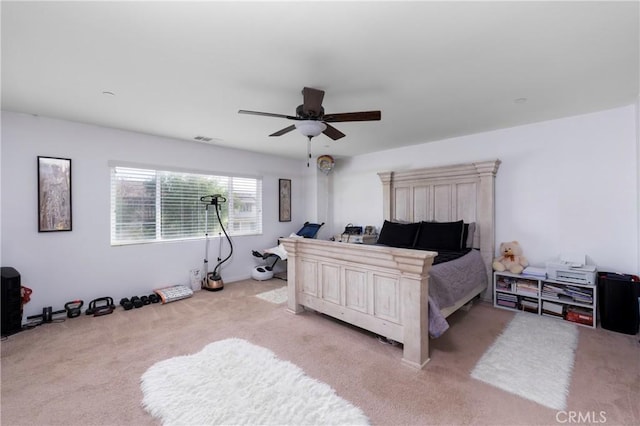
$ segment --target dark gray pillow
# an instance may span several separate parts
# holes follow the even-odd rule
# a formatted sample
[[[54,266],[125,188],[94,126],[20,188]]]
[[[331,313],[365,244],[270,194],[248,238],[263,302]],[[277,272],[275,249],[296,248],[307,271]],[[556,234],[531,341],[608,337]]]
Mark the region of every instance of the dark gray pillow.
[[[414,246],[420,225],[419,223],[409,223],[405,224],[393,222],[385,220],[379,235],[377,242],[379,244],[385,245],[393,247],[410,248]]]
[[[463,220],[452,222],[421,222],[417,240],[414,247],[419,249],[450,250],[459,251],[463,246],[463,235],[464,225]]]

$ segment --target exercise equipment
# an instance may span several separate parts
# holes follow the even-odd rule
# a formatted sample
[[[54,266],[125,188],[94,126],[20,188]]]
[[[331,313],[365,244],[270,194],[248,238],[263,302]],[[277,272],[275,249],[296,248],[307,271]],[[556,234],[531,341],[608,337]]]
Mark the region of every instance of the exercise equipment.
[[[153,293],[148,296],[148,297],[151,303],[155,304],[160,302],[160,297],[155,293]]]
[[[132,305],[133,303],[134,308],[141,308],[144,304],[140,297],[136,296],[133,296],[131,299]]]
[[[129,310],[133,309],[133,303],[127,298],[123,298],[120,300],[120,304],[124,309],[125,310]]]
[[[53,321],[53,316],[59,314],[64,313],[67,311],[63,309],[64,310],[53,311],[51,306],[48,307],[44,307],[42,311],[42,314],[30,316],[27,316],[27,319],[31,319],[42,318],[42,323],[49,323]]]
[[[264,281],[273,278],[274,274],[272,267],[267,265],[257,266],[253,268],[251,275],[254,280],[260,281]]]
[[[273,258],[272,264],[261,265],[255,266],[252,270],[251,275],[253,279],[260,281],[268,280],[275,276],[273,270],[276,264],[280,260],[286,260],[287,254],[282,243],[275,247],[266,249],[262,252],[255,250],[252,251],[253,256],[260,258],[266,261]],[[316,238],[319,230],[325,223],[315,223],[305,222],[300,230],[289,236],[292,237]]]
[[[200,198],[201,202],[205,203],[205,248],[204,269],[205,273],[201,284],[201,288],[210,291],[220,291],[225,287],[221,276],[219,270],[223,263],[225,263],[233,255],[233,245],[231,240],[221,221],[220,214],[220,204],[224,203],[228,200],[220,194],[213,194],[215,195],[204,196]],[[208,251],[209,245],[208,222],[208,212],[210,204],[211,205],[215,206],[216,215],[221,228],[230,246],[230,254],[223,260],[221,259],[222,245],[222,239],[220,239],[218,262],[212,273],[208,273]]]
[[[81,315],[81,309],[84,303],[83,300],[76,300],[65,303],[64,307],[68,318],[73,318],[77,317]]]
[[[193,296],[193,291],[191,288],[184,285],[174,285],[170,286],[154,290],[154,291],[159,298],[162,303],[164,304],[172,302]]]
[[[85,311],[86,315],[100,316],[110,314],[115,310],[115,306],[112,297],[102,297],[92,300],[89,304],[87,310]]]

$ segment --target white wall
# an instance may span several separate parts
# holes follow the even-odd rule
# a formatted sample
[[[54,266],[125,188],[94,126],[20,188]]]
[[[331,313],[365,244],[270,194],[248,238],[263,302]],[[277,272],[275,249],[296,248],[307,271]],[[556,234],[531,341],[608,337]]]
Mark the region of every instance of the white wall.
[[[334,234],[331,233],[332,213],[333,213],[332,202],[332,189],[330,185],[331,181],[330,175],[326,175],[318,169],[314,161],[307,170],[306,177],[306,188],[305,186],[307,204],[306,207],[307,221],[314,223],[324,223],[325,225],[321,227],[315,238],[329,240]]]
[[[583,252],[602,270],[638,273],[639,265],[638,195],[637,112],[634,104],[626,107],[585,115],[539,123],[359,156],[348,160],[338,161],[332,175],[334,196],[333,232],[339,231],[348,223],[379,226],[383,223],[381,185],[376,172],[452,164],[499,158],[502,162],[496,178],[496,242],[519,240],[530,263],[542,265],[562,252]]]
[[[22,114],[2,112],[1,181],[1,208],[2,266],[12,266],[21,274],[22,284],[33,289],[32,301],[25,306],[25,316],[41,313],[46,305],[60,310],[66,301],[82,298],[86,302],[98,297],[111,296],[118,303],[121,298],[150,294],[153,288],[174,284],[189,284],[189,269],[202,267],[205,247],[204,239],[193,241],[110,247],[110,178],[108,162],[112,160],[182,168],[200,171],[239,173],[263,177],[263,235],[234,237],[234,256],[222,267],[222,277],[226,283],[250,277],[251,268],[261,262],[251,254],[251,250],[275,246],[278,237],[297,231],[307,218],[305,207],[307,172],[304,162],[191,142],[182,141]],[[37,233],[37,180],[36,159],[37,155],[72,158],[72,174],[73,231],[69,232]],[[292,178],[292,222],[278,223],[278,178]],[[210,244],[209,265],[215,266],[218,253],[218,239],[215,235]]]
[[[640,95],[635,103],[636,123],[636,156],[637,160],[636,163],[637,185],[637,190],[638,194],[637,199],[638,207],[637,205],[638,213],[637,217],[638,225],[638,235],[637,242],[638,246],[637,253],[637,265],[638,265],[637,269],[640,269]]]
[[[602,269],[638,274],[640,267],[640,223],[639,219],[640,155],[637,126],[640,119],[638,104],[612,110],[457,138],[339,160],[328,178],[304,162],[122,131],[9,112],[2,112],[0,229],[2,266],[12,266],[21,273],[23,284],[34,289],[31,303],[25,305],[25,315],[39,314],[45,305],[60,309],[67,300],[112,296],[117,303],[120,298],[150,293],[153,288],[174,283],[188,283],[188,270],[202,265],[205,240],[115,247],[109,245],[109,159],[206,171],[239,173],[263,176],[264,236],[234,237],[235,253],[221,272],[226,283],[248,277],[257,260],[249,252],[274,245],[278,237],[298,230],[304,221],[328,220],[319,237],[326,238],[341,231],[347,223],[381,226],[382,222],[382,191],[377,172],[499,158],[503,161],[496,179],[497,207],[496,242],[519,239],[530,262],[540,264],[563,251],[583,251]],[[36,159],[38,155],[72,158],[73,179],[73,232],[37,233],[37,184]],[[292,178],[292,223],[278,223],[278,178]],[[216,260],[218,244],[211,242],[210,263]]]

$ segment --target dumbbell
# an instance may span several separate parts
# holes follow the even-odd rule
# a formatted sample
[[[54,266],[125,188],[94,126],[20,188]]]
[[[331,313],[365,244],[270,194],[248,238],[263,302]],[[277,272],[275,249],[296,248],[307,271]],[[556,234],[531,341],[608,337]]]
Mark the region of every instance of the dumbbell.
[[[160,301],[160,297],[155,293],[153,293],[148,296],[148,297],[152,304],[153,303],[159,303]]]
[[[140,297],[141,301],[142,301],[143,305],[147,305],[151,304],[151,302],[148,297],[149,296],[144,295]]]
[[[131,298],[131,302],[133,303],[134,308],[138,308],[142,307],[144,303],[143,302],[138,296],[134,296]]]
[[[125,310],[129,310],[133,308],[133,303],[127,298],[123,298],[120,300],[120,304],[124,309]]]

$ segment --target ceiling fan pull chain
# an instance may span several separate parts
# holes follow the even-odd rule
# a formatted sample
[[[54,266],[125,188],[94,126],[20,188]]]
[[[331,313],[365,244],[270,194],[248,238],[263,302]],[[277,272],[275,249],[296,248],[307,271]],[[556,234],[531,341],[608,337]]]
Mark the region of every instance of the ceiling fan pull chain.
[[[311,156],[311,141],[312,137],[310,136],[309,135],[307,144],[308,146],[307,167],[309,167]]]

